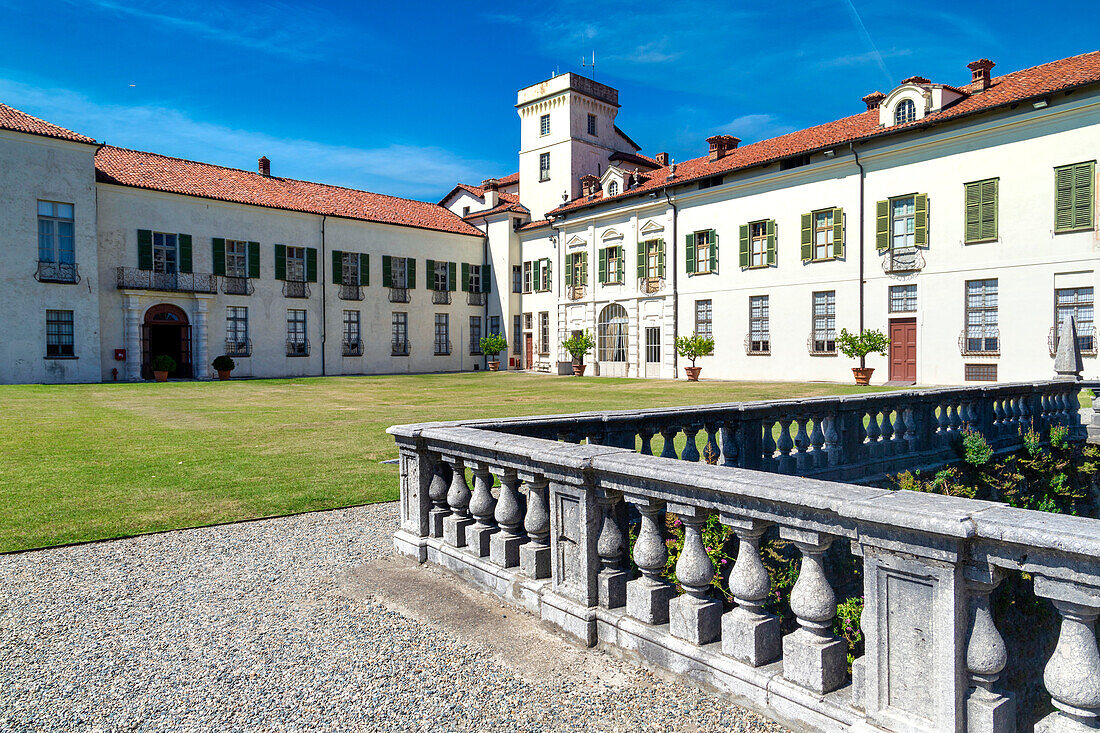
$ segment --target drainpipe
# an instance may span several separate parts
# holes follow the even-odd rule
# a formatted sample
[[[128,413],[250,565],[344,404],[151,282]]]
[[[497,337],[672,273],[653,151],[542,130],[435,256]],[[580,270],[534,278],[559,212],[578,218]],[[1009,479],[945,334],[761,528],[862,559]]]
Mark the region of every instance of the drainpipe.
[[[678,380],[678,353],[675,346],[678,335],[678,292],[677,288],[678,278],[677,260],[676,256],[678,249],[677,226],[677,208],[667,188],[664,191],[667,204],[671,207],[673,213],[671,227],[671,244],[668,249],[671,271],[671,289],[673,301],[673,378]]]
[[[486,221],[486,232],[483,241],[483,255],[482,280],[485,276],[485,265],[489,265],[489,251],[488,224]],[[484,309],[482,330],[481,332],[483,336],[488,336],[489,320],[489,298],[487,293],[486,295]],[[488,358],[484,353],[482,356],[483,361],[482,367],[487,370]],[[485,281],[481,285],[483,292],[485,289]],[[501,310],[501,319],[503,322],[503,307]],[[511,223],[511,216],[506,220]],[[499,288],[493,288],[496,292]]]
[[[860,161],[853,141],[849,145],[854,157],[855,163],[859,169],[858,242],[859,251],[858,320],[860,333],[864,331],[865,319],[865,279],[864,275],[865,269],[864,224],[864,201],[865,171]],[[861,356],[860,363],[861,369],[866,367],[866,358]]]
[[[319,268],[320,272],[319,278],[321,285],[322,306],[321,309],[321,360],[322,376],[326,376],[326,348],[327,326],[327,309],[326,288],[325,265],[327,255],[325,241],[327,214],[322,216],[321,237],[321,248]]]

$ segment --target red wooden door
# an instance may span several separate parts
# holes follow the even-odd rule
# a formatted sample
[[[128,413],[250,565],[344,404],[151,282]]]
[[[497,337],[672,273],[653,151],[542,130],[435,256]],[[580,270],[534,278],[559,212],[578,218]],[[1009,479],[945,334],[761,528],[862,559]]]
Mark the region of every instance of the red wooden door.
[[[533,334],[525,334],[525,359],[524,368],[529,369],[533,368],[534,364],[533,355]]]
[[[916,318],[891,320],[890,325],[890,336],[891,342],[889,354],[890,364],[890,381],[916,382]]]

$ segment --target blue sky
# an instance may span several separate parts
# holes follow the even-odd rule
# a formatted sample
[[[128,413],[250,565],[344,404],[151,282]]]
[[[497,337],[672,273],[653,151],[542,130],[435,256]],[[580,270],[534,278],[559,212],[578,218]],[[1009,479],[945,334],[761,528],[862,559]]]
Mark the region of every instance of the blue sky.
[[[875,2],[853,0],[781,3],[647,2],[440,3],[170,2],[127,3],[122,0],[0,0],[0,101],[112,144],[249,169],[262,153],[272,159],[272,173],[422,199],[436,200],[456,183],[515,172],[518,143],[515,91],[559,71],[579,71],[580,56],[596,52],[596,79],[620,89],[619,124],[649,155],[666,149],[677,160],[703,155],[707,135],[728,131],[748,142],[859,112],[866,92],[888,89],[914,73],[957,85],[970,80],[965,64],[983,56],[996,61],[995,75],[1099,48],[1100,2]]]

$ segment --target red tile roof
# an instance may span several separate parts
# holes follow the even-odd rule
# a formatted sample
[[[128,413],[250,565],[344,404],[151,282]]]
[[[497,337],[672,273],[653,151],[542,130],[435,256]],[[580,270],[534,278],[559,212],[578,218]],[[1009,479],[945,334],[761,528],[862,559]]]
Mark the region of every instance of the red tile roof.
[[[505,177],[498,179],[500,186],[506,186],[515,185],[519,183],[519,174],[520,173],[516,172]]]
[[[774,162],[780,159],[836,146],[845,143],[895,134],[995,109],[1027,100],[1100,82],[1100,50],[995,77],[989,89],[963,98],[940,110],[913,122],[885,127],[879,126],[879,111],[875,109],[838,120],[740,147],[712,163],[706,156],[676,164],[675,179],[668,181],[669,167],[663,167],[648,173],[649,181],[611,197],[605,196],[603,192],[573,200],[551,211],[550,215],[559,215],[600,204],[610,199],[621,199],[673,185]]]
[[[439,205],[444,205],[458,190],[463,190],[479,198],[484,196],[484,187],[476,185],[466,184],[459,183],[439,201]],[[512,202],[519,203],[519,198],[517,194],[509,193],[501,191],[499,194],[501,200]],[[512,182],[518,182],[518,173],[507,177],[515,180]],[[502,187],[506,185],[503,181],[505,179],[499,179]]]
[[[336,186],[278,177],[270,177],[242,170],[105,145],[96,154],[96,182],[128,186],[244,204],[477,236],[484,236],[481,232],[450,211],[436,204],[378,194]]]
[[[97,144],[94,139],[77,133],[45,121],[4,104],[0,104],[0,129],[10,130],[23,133],[62,139],[80,143]]]
[[[504,194],[501,194],[502,198],[502,202],[495,207],[485,210],[471,213],[463,218],[468,221],[490,215],[506,212],[511,212],[529,215],[530,213],[529,209],[521,204],[517,201],[503,200]]]

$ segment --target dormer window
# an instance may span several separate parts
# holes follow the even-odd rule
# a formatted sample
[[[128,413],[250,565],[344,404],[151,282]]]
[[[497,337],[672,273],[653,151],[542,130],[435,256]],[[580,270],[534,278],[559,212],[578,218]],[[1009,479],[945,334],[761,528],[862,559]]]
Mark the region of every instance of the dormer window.
[[[904,99],[896,105],[894,116],[894,124],[902,124],[915,121],[917,117],[916,104],[910,99]]]
[[[617,181],[611,181],[608,185],[608,196],[614,196],[618,194],[619,190],[619,186]]]

